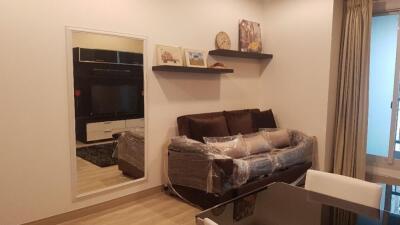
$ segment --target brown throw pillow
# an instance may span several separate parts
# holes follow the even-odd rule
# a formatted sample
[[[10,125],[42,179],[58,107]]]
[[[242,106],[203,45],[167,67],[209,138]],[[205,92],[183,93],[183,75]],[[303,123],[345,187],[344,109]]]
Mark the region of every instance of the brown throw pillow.
[[[253,112],[252,114],[253,126],[255,131],[258,131],[260,127],[261,128],[277,128],[276,123],[274,118],[273,113],[271,109],[268,110],[259,112]]]
[[[190,131],[192,138],[198,141],[204,142],[203,137],[218,137],[229,136],[229,133],[225,118],[226,117],[220,116],[216,116],[218,117],[208,118],[191,118],[189,119],[189,123]]]
[[[248,110],[242,110],[238,111],[224,111],[224,115],[226,119],[228,128],[231,135],[244,134],[252,133],[254,131],[253,126],[252,119],[252,115],[250,111]]]

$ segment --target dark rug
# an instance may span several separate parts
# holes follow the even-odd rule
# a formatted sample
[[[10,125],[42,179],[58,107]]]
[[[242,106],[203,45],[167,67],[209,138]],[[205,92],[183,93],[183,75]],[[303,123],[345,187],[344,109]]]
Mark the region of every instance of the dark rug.
[[[114,147],[113,143],[106,143],[108,144],[103,144],[84,147],[77,148],[76,151],[77,156],[96,165],[100,167],[105,167],[109,166],[116,165],[118,160],[114,158],[112,158],[112,155]]]

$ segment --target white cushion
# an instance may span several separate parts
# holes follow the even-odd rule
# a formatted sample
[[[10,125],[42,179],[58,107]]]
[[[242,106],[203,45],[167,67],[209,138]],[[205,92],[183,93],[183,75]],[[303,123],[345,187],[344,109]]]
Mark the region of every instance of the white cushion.
[[[256,132],[258,133],[254,133],[243,135],[243,139],[246,145],[247,151],[248,151],[250,155],[264,152],[271,151],[273,147],[267,140],[264,135],[260,132]]]
[[[206,144],[214,147],[218,149],[224,154],[230,157],[235,158],[241,158],[246,156],[249,155],[244,141],[242,135],[234,135],[236,136],[216,137],[203,137],[204,140]]]
[[[315,192],[327,195],[333,197],[345,200],[351,202],[375,208],[379,208],[381,199],[382,188],[380,185],[349,177],[335,174],[329,173],[313,170],[308,170],[306,176],[305,189]]]

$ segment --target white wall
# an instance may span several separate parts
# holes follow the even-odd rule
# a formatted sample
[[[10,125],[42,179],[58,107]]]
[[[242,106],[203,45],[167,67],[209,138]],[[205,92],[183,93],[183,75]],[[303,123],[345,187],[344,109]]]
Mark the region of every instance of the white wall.
[[[12,225],[39,219],[161,185],[162,159],[169,136],[176,133],[176,116],[189,113],[257,107],[268,107],[268,103],[262,102],[259,64],[251,60],[228,60],[224,61],[227,66],[235,67],[235,75],[165,74],[154,74],[151,69],[155,44],[177,45],[198,49],[214,49],[214,35],[221,30],[228,32],[232,40],[233,46],[237,46],[238,19],[244,18],[261,22],[263,13],[262,1],[232,0],[207,0],[199,1],[177,0],[164,1],[160,0],[138,1],[140,0],[91,1],[65,0],[61,1],[41,0],[43,1],[0,1],[1,48],[0,55],[1,66],[0,99],[1,104],[0,123],[1,151],[0,164],[0,224]],[[68,121],[66,55],[66,35],[65,26],[72,26],[148,36],[148,50],[147,58],[150,62],[147,69],[148,87],[147,85],[149,129],[149,177],[147,182],[85,200],[72,202],[68,130],[70,125]],[[280,48],[274,48],[272,53],[281,53]],[[276,112],[281,113],[283,108]]]
[[[331,75],[335,77],[335,71],[331,67],[331,63],[337,63],[338,51],[332,52],[332,46],[338,47],[337,41],[341,39],[338,36],[337,21],[333,24],[334,0],[267,0],[264,8],[265,16],[262,28],[266,50],[274,54],[274,58],[265,69],[262,78],[263,84],[264,102],[271,106],[277,118],[279,126],[298,129],[317,137],[318,143],[318,158],[320,169],[325,169],[325,155],[327,147],[332,144],[331,133],[332,126],[333,114],[328,114],[328,106],[333,110],[330,104],[334,102],[334,98],[329,99],[329,94],[334,95],[335,86],[330,84]],[[339,19],[337,14],[335,20]]]
[[[169,136],[176,134],[176,117],[182,114],[257,107],[273,109],[281,127],[297,128],[317,137],[319,142],[319,158],[323,169],[326,145],[329,141],[330,117],[327,110],[330,105],[329,90],[333,72],[331,65],[334,53],[331,49],[335,44],[333,0],[222,0],[218,1],[158,0],[141,1],[137,0],[91,1],[66,0],[62,1],[43,0],[39,1],[0,1],[0,25],[2,29],[0,58],[1,64],[0,101],[2,106],[0,117],[1,156],[0,161],[0,224],[13,225],[50,216],[154,187],[162,184],[162,162]],[[77,202],[72,202],[68,131],[69,127],[68,120],[65,26],[71,26],[148,36],[147,58],[150,62],[147,69],[147,91],[149,142],[149,177],[147,182]],[[274,59],[260,66],[257,61],[236,59],[220,59],[229,67],[235,67],[235,75],[156,74],[151,71],[155,44],[177,45],[196,49],[213,49],[215,33],[224,30],[230,35],[234,49],[238,44],[238,21],[243,18],[261,22],[265,52],[274,53]]]

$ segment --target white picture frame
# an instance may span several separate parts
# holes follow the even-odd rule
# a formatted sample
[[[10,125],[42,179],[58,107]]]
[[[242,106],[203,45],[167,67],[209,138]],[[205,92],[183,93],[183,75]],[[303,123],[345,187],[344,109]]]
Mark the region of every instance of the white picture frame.
[[[185,63],[187,67],[194,67],[203,68],[207,68],[207,62],[208,52],[203,50],[187,49],[185,49]]]
[[[182,54],[182,50],[180,47],[174,46],[161,45],[157,45],[156,48],[157,65],[161,65],[178,66],[184,66]]]

